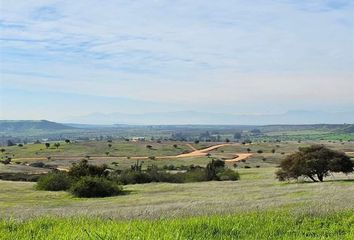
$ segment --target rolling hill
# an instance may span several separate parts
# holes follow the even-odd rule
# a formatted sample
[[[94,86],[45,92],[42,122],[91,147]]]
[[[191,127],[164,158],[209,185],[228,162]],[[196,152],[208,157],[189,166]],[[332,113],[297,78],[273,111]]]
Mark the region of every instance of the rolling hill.
[[[0,120],[0,133],[3,134],[8,134],[21,132],[40,131],[57,131],[74,129],[73,127],[58,123],[45,120]]]

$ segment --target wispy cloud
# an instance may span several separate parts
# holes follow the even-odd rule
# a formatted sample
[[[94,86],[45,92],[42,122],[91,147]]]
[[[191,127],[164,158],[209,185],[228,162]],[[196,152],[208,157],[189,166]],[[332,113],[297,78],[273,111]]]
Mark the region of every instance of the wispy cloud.
[[[63,92],[113,97],[117,96],[145,101],[151,101],[190,104],[192,110],[215,100],[221,107],[233,102],[235,110],[243,109],[244,99],[285,98],[285,102],[322,101],[325,95],[330,95],[339,104],[354,103],[350,95],[354,80],[352,68],[354,64],[354,6],[352,1],[316,0],[238,1],[186,1],[146,1],[65,1],[37,0],[19,1],[3,0],[1,4],[0,25],[1,63],[0,70],[2,85],[11,88],[49,91],[53,89]],[[320,88],[322,94],[314,94],[308,86]],[[291,107],[284,105],[284,109]]]

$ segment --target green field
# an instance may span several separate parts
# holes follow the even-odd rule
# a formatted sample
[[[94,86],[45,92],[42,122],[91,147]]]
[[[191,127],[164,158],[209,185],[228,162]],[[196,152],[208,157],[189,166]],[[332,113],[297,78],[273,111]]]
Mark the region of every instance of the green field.
[[[280,182],[275,179],[276,166],[284,156],[295,151],[300,147],[318,143],[324,144],[332,149],[348,152],[353,152],[354,142],[324,141],[290,141],[276,143],[256,142],[248,145],[236,144],[222,147],[210,152],[211,156],[149,160],[145,160],[144,166],[151,164],[162,166],[172,164],[176,166],[193,164],[205,166],[213,158],[231,158],[237,153],[246,153],[248,147],[253,155],[244,162],[237,162],[237,166],[228,163],[229,167],[238,171],[241,177],[240,181],[217,181],[176,184],[168,183],[156,183],[129,185],[124,186],[125,194],[120,196],[101,198],[77,198],[64,191],[55,192],[35,190],[35,182],[22,182],[0,181],[0,239],[225,239],[353,239],[354,225],[354,175],[332,174],[322,183],[312,183],[305,179],[289,182]],[[177,155],[186,150],[192,151],[187,143],[166,141],[161,143],[113,141],[111,150],[116,155],[105,158],[94,158],[102,155],[109,148],[106,141],[86,141],[68,144],[62,143],[59,149],[53,148],[46,149],[43,144],[28,144],[23,147],[14,146],[5,148],[4,156],[14,154],[13,164],[0,164],[0,173],[26,173],[30,174],[49,171],[48,169],[28,166],[23,164],[16,164],[19,158],[32,158],[28,162],[44,161],[45,163],[68,167],[73,163],[79,161],[87,155],[91,155],[90,162],[96,164],[118,162],[118,168],[129,168],[136,160],[126,156],[149,156],[152,151],[158,156]],[[203,148],[216,143],[208,143],[201,146],[193,144],[195,148]],[[40,159],[49,154],[52,159]],[[153,150],[148,149],[145,145],[153,145]],[[36,151],[41,151],[41,155],[37,157]]]
[[[333,149],[346,152],[350,152],[354,151],[354,142],[342,141],[284,141],[275,143],[273,142],[256,142],[244,145],[239,143],[235,143],[231,146],[227,146],[211,151],[209,158],[204,156],[187,158],[169,158],[158,160],[143,159],[145,157],[150,157],[173,156],[187,152],[193,151],[190,146],[200,149],[221,143],[198,143],[200,144],[172,141],[162,141],[160,144],[154,141],[132,142],[121,141],[116,140],[111,143],[104,141],[80,141],[68,144],[61,141],[58,149],[53,146],[54,142],[51,143],[51,147],[47,149],[44,144],[27,144],[22,147],[15,146],[9,147],[3,147],[6,151],[0,154],[0,159],[5,159],[7,155],[12,158],[13,163],[18,163],[27,164],[35,162],[41,162],[63,168],[67,168],[84,158],[90,157],[89,160],[91,164],[100,164],[104,163],[109,164],[113,162],[118,163],[119,168],[128,168],[140,158],[144,160],[145,166],[153,164],[160,166],[172,164],[177,165],[188,165],[193,164],[203,166],[207,164],[211,157],[220,158],[232,158],[238,153],[247,153],[248,147],[253,155],[248,162],[252,166],[266,166],[278,164],[280,160],[285,155],[296,151],[299,147],[308,146],[312,144],[324,144]],[[0,165],[0,173],[6,171],[22,171],[27,169],[19,165],[5,166]],[[42,173],[43,169],[34,169],[32,168],[27,171],[38,171]],[[151,149],[146,148],[147,145],[152,145]],[[258,150],[263,150],[262,154],[257,153]],[[275,154],[271,153],[272,149],[275,149]],[[240,163],[240,167],[246,164]],[[265,157],[267,161],[262,161]],[[108,144],[112,145],[110,148]]]
[[[354,191],[353,176],[338,174],[328,178],[326,182],[322,183],[299,182],[287,183],[278,182],[274,177],[275,167],[263,168],[239,169],[241,180],[234,182],[230,181],[222,182],[215,181],[178,184],[163,183],[138,184],[125,186],[126,195],[106,198],[90,199],[75,198],[66,192],[58,192],[38,191],[33,188],[35,183],[25,182],[18,182],[0,181],[0,215],[4,217],[25,218],[44,215],[69,216],[86,215],[118,219],[151,218],[165,218],[211,214],[217,214],[234,213],[260,210],[289,209],[298,211],[325,212],[332,210],[354,209],[354,199],[352,194]]]
[[[308,239],[349,240],[354,238],[354,211],[349,211],[336,213],[307,215],[290,213],[286,211],[278,211],[273,212],[264,212],[244,213],[235,215],[203,217],[169,219],[165,219],[150,221],[145,220],[123,221],[114,221],[106,219],[81,217],[69,218],[40,218],[23,222],[9,221],[0,221],[0,233],[3,240],[22,239],[50,239],[54,240],[61,239],[142,239],[150,240],[167,239],[173,240],[180,239],[269,239],[299,240]]]

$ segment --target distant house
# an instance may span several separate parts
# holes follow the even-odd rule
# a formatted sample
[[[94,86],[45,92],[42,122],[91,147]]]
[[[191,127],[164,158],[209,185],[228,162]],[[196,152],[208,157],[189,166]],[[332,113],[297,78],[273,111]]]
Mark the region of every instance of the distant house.
[[[133,137],[130,139],[134,142],[141,141],[145,141],[145,137]]]

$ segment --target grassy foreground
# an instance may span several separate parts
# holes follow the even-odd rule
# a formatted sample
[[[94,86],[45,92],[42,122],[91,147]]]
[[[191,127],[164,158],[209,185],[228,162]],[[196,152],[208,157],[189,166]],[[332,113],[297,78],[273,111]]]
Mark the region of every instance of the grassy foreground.
[[[275,211],[277,212],[257,212],[243,213],[236,215],[204,217],[183,218],[158,220],[113,221],[105,219],[84,217],[76,218],[59,218],[45,217],[37,218],[20,222],[13,220],[0,220],[0,233],[1,239],[73,239],[163,239],[275,239],[354,239],[354,211],[349,211],[338,213],[316,214],[316,215],[285,212]]]

